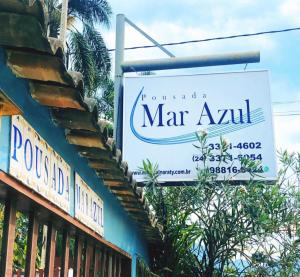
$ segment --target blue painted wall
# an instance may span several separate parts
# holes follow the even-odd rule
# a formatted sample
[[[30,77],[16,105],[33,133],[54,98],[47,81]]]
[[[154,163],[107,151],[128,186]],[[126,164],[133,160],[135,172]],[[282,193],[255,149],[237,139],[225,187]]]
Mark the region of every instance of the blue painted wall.
[[[34,101],[30,94],[28,80],[17,78],[5,64],[5,51],[0,47],[0,89],[23,111],[23,116],[57,153],[59,153],[70,166],[72,171],[76,171],[93,190],[103,199],[104,205],[104,238],[132,255],[132,276],[135,276],[135,272],[136,256],[139,255],[143,257],[147,263],[149,259],[148,254],[147,244],[136,224],[125,212],[114,195],[110,193],[92,169],[88,167],[87,160],[79,156],[75,146],[68,144],[65,138],[64,130],[54,125],[50,116],[50,110]],[[8,171],[9,149],[10,117],[2,117],[0,132],[0,169],[7,172]],[[74,201],[72,203],[70,214],[74,216]],[[74,178],[73,177],[71,189],[74,192]],[[70,196],[74,199],[74,193]]]
[[[0,169],[7,172],[9,167],[9,162],[8,164],[9,159],[10,141],[10,129],[9,127],[11,123],[11,117],[9,116],[2,116],[4,117],[0,117]],[[0,75],[1,77],[1,73],[0,71]]]

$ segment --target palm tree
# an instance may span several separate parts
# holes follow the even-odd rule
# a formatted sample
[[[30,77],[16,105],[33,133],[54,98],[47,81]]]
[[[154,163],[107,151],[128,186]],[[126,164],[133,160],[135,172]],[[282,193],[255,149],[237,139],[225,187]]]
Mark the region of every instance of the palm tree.
[[[81,72],[83,75],[85,86],[85,95],[89,97],[95,97],[99,88],[104,88],[104,91],[109,85],[111,65],[109,52],[100,33],[95,29],[99,24],[109,27],[110,23],[110,17],[112,13],[111,8],[106,0],[69,0],[68,19],[68,30],[69,32],[67,46],[68,44],[68,51],[67,56],[71,63],[67,63],[70,68],[69,69]],[[48,31],[50,36],[54,37],[58,37],[59,33],[61,6],[58,0],[45,0],[48,9],[49,19]]]
[[[100,109],[101,113],[99,116],[104,119],[111,121],[113,120],[113,115],[114,95],[114,84],[112,80],[108,80],[107,84],[105,86],[102,91],[102,97],[98,99],[98,105]]]

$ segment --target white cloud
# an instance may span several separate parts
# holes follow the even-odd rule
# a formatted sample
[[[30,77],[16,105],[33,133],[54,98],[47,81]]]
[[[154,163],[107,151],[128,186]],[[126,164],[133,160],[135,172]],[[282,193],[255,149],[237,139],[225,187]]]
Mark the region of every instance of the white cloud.
[[[294,127],[300,125],[300,116],[284,116],[280,117],[275,117],[274,120],[275,138],[276,144],[276,148],[279,150],[287,150],[290,152],[300,152],[300,129]]]
[[[283,1],[283,2],[279,7],[279,12],[281,16],[282,16],[291,23],[294,24],[300,24],[300,1],[298,0],[285,0],[287,1]]]

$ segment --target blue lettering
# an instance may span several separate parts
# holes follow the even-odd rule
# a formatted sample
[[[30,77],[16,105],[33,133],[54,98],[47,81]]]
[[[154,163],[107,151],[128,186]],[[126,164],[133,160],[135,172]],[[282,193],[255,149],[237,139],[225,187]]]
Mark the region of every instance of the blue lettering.
[[[228,120],[225,122],[223,122],[224,119],[226,115],[228,110],[226,109],[221,109],[217,111],[219,112],[217,113],[223,112],[223,113],[220,118],[218,122],[218,124],[229,124],[229,120]]]
[[[249,124],[253,122],[251,122],[250,109],[250,104],[249,99],[246,99],[245,102],[246,102],[246,106],[247,112],[246,111],[247,117],[247,123],[249,123]]]
[[[17,156],[17,149],[20,149],[22,145],[22,135],[20,131],[17,126],[13,125],[14,135],[14,139],[13,144],[14,142],[14,146],[13,149],[14,147],[12,158],[16,161],[18,161]]]
[[[167,125],[170,126],[177,126],[176,115],[176,113],[172,111],[171,111],[167,113],[167,115],[171,115],[171,118],[167,120]]]
[[[36,152],[36,175],[38,179],[41,177],[41,172],[42,156],[42,150],[37,147],[39,146],[35,146]],[[40,152],[40,159],[38,163],[38,158]]]
[[[29,171],[32,169],[33,159],[33,151],[31,141],[28,139],[26,139],[24,146],[24,156],[25,166],[28,172]],[[28,146],[29,144],[30,154],[30,161],[28,166],[27,156],[27,152]]]
[[[58,194],[62,195],[64,190],[64,176],[62,171],[61,168],[58,167]]]
[[[97,212],[98,216],[98,221],[97,222],[100,227],[101,225],[101,214],[100,213],[101,209],[99,205],[98,208]]]
[[[150,111],[148,107],[149,106],[145,104],[141,105],[144,107],[144,114],[143,112],[144,118],[144,122],[142,126],[143,127],[147,127],[146,125],[145,118],[146,116],[144,115],[147,115],[148,120],[151,126],[153,126],[153,125],[158,113],[158,123],[157,127],[163,127],[164,125],[163,126],[162,109],[164,104],[159,104],[154,116],[154,119],[151,115]]]
[[[87,216],[89,211],[88,208],[88,195],[86,192],[85,197],[85,213]]]
[[[56,189],[56,166],[54,162],[53,166],[52,179],[52,189],[53,187],[55,191]]]
[[[209,108],[206,102],[205,102],[203,107],[201,115],[199,121],[197,125],[202,125],[201,121],[203,116],[207,116],[210,122],[209,125],[214,124],[215,124],[214,120],[212,116]]]
[[[97,211],[96,207],[96,203],[94,200],[93,205],[93,219],[96,223],[97,222],[97,218],[96,211]]]
[[[84,214],[84,200],[85,202],[84,192],[85,191],[81,190],[81,204],[80,202],[81,208],[81,210]]]
[[[75,184],[75,204],[78,210],[79,204],[79,188],[78,184]]]
[[[49,173],[48,169],[49,165],[49,160],[48,156],[45,156],[45,160],[44,167],[45,170],[44,183],[47,187],[48,185],[48,181]]]
[[[67,181],[66,184],[66,199],[69,200],[69,176],[67,176],[66,181]]]
[[[76,183],[77,189],[77,204],[79,211],[80,209],[80,186],[77,184]]]
[[[90,198],[89,213],[90,217],[93,218],[93,203],[92,205],[93,201],[91,196]]]
[[[236,123],[236,120],[238,117],[235,118],[235,113],[233,109],[230,109],[231,113],[231,120],[233,124],[240,124],[238,123],[242,124],[244,123],[243,118],[243,111],[242,109],[238,109],[239,113],[239,121],[238,119]]]

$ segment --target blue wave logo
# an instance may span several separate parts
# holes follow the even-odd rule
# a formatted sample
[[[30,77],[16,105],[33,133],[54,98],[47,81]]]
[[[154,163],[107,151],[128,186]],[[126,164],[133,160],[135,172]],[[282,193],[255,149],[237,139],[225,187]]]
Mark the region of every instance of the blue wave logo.
[[[193,132],[182,135],[170,137],[162,138],[154,138],[146,137],[138,133],[134,126],[134,115],[138,101],[140,98],[145,87],[143,87],[137,97],[134,103],[130,116],[130,126],[131,130],[135,137],[142,141],[150,144],[165,145],[170,145],[188,143],[198,141],[197,137],[196,132]],[[251,123],[239,124],[231,124],[215,125],[207,128],[208,135],[206,136],[209,138],[218,137],[241,130],[242,129],[250,127],[258,124],[265,121],[263,110],[261,107],[250,112],[251,119]],[[246,123],[247,120],[245,115],[243,115],[243,119]],[[238,118],[235,119],[238,120]]]

